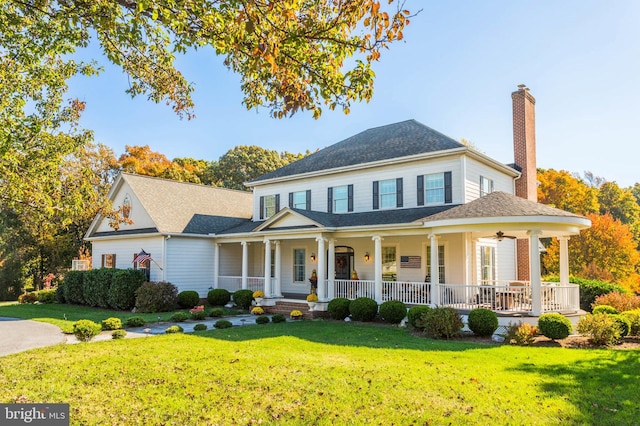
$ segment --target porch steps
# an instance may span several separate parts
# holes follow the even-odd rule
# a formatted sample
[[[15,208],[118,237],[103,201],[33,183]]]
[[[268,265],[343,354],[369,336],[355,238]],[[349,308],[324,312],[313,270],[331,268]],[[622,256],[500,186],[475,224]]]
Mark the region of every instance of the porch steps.
[[[288,318],[291,311],[296,309],[302,312],[304,319],[310,319],[323,318],[328,317],[328,313],[321,311],[310,311],[306,301],[294,301],[288,300],[286,301],[276,301],[275,306],[264,306],[265,312],[270,315],[277,314],[281,314]]]

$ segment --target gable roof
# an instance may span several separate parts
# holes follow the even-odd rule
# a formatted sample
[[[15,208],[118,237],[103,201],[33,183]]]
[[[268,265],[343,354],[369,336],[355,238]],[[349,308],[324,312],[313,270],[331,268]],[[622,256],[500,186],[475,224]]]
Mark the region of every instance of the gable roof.
[[[200,234],[215,233],[250,219],[252,215],[252,196],[250,192],[233,190],[133,174],[122,172],[114,183],[110,194],[111,198],[125,182],[132,190],[155,225],[157,232],[164,234],[177,234],[181,233]],[[91,235],[96,226],[92,225],[87,234]],[[95,235],[101,235],[112,234],[103,232]],[[122,230],[113,232],[113,234],[122,233]]]
[[[299,174],[350,166],[384,160],[465,147],[463,144],[412,119],[405,121],[369,129],[316,152],[293,163],[263,175],[251,182],[258,182],[270,179],[291,176]]]

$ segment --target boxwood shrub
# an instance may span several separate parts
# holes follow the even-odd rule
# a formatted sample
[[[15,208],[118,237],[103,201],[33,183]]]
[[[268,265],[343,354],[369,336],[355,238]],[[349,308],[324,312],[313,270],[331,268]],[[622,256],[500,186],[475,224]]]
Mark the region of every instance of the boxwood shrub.
[[[223,329],[230,328],[233,326],[231,322],[227,320],[219,320],[214,323],[214,327],[217,329]]]
[[[37,297],[37,301],[40,303],[47,304],[51,304],[55,302],[56,294],[56,289],[43,289],[45,290],[41,290],[36,293]]]
[[[253,300],[253,291],[246,289],[242,289],[234,292],[233,295],[233,301],[240,309],[247,310],[249,309]]]
[[[209,316],[215,318],[224,316],[225,312],[223,308],[214,308],[210,310]]]
[[[375,318],[378,311],[378,305],[376,301],[370,298],[366,297],[361,297],[351,301],[349,307],[349,311],[352,318],[357,321],[362,321],[364,322],[371,321]]]
[[[181,326],[175,325],[168,327],[165,331],[166,334],[181,333],[185,332],[184,331],[184,330]]]
[[[281,323],[286,322],[286,317],[282,314],[274,314],[271,320],[274,323]]]
[[[183,322],[191,318],[190,314],[182,311],[177,311],[179,312],[175,312],[170,318],[170,321],[175,322]]]
[[[629,335],[634,336],[640,336],[640,309],[634,309],[636,310],[626,311],[621,313],[622,316],[626,318],[630,321],[630,331]]]
[[[227,304],[231,299],[231,295],[229,291],[225,289],[213,289],[208,292],[207,297],[208,303],[212,306],[223,306]]]
[[[629,335],[630,333],[631,328],[631,324],[630,320],[626,317],[618,314],[614,314],[610,316],[612,316],[616,322],[620,330],[620,338],[623,338]]]
[[[328,302],[327,310],[329,314],[330,318],[338,320],[343,320],[350,315],[349,306],[351,302],[348,298],[335,298]]]
[[[479,336],[490,336],[495,332],[498,327],[498,318],[496,313],[488,309],[480,308],[471,310],[468,316],[468,325],[470,330],[475,334]]]
[[[455,309],[448,307],[436,307],[428,311],[416,320],[417,327],[422,329],[429,335],[436,338],[444,338],[448,339],[459,333],[463,327],[463,323],[461,317]]]
[[[395,300],[389,300],[382,303],[379,309],[381,318],[386,322],[392,324],[399,324],[407,315],[407,307],[403,302]]]
[[[94,322],[90,320],[80,320],[75,322],[73,326],[73,332],[77,339],[83,342],[86,342],[91,340],[96,336],[101,333],[102,330],[101,325]]]
[[[141,327],[145,325],[145,321],[143,317],[139,316],[135,316],[133,317],[127,318],[125,322],[128,327]]]
[[[562,315],[557,313],[547,313],[540,316],[538,320],[538,327],[540,334],[553,340],[559,340],[568,337],[571,333],[572,329],[572,325],[569,319]]]
[[[196,291],[190,290],[179,292],[177,298],[177,302],[180,307],[185,309],[189,309],[199,305],[200,299],[199,295]]]
[[[142,270],[124,269],[114,271],[112,277],[112,281],[109,290],[107,298],[109,306],[113,309],[120,310],[130,310],[135,306],[136,300],[136,292],[142,285],[145,281],[145,274]],[[64,298],[67,298],[66,293]]]
[[[135,304],[137,312],[165,312],[173,310],[177,304],[177,297],[178,293],[176,285],[166,282],[146,282],[137,289],[136,294]]]
[[[594,314],[598,313],[611,314],[617,314],[619,313],[617,309],[611,306],[607,305],[596,305],[598,306],[594,306],[592,313]]]
[[[431,307],[424,305],[417,305],[411,307],[407,314],[408,324],[415,328],[419,328],[417,324],[417,320],[421,318],[426,313],[431,310]]]
[[[124,339],[127,333],[126,330],[122,329],[116,329],[118,330],[114,330],[111,335],[113,340]]]
[[[268,316],[258,316],[255,322],[258,324],[268,324],[270,321]]]
[[[122,322],[119,318],[113,317],[111,317],[106,319],[101,322],[103,331],[104,330],[117,330],[122,328]]]
[[[194,331],[203,331],[207,329],[207,328],[206,324],[199,323],[194,326]]]

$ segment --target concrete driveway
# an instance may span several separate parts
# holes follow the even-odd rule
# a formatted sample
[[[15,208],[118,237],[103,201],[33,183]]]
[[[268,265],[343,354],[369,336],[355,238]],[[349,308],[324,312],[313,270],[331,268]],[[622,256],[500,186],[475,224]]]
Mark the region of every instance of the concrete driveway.
[[[49,346],[65,342],[66,338],[59,327],[50,324],[28,320],[12,318],[0,317],[0,356],[6,355],[40,347]]]

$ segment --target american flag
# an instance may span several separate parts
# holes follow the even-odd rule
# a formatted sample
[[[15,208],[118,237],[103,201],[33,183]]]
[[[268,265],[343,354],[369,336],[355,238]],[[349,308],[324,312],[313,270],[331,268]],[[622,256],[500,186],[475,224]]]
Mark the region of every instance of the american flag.
[[[421,266],[421,256],[401,256],[400,259],[400,267],[403,268],[420,268]]]
[[[132,263],[143,263],[149,260],[152,260],[151,256],[143,250],[138,254],[136,255]]]

